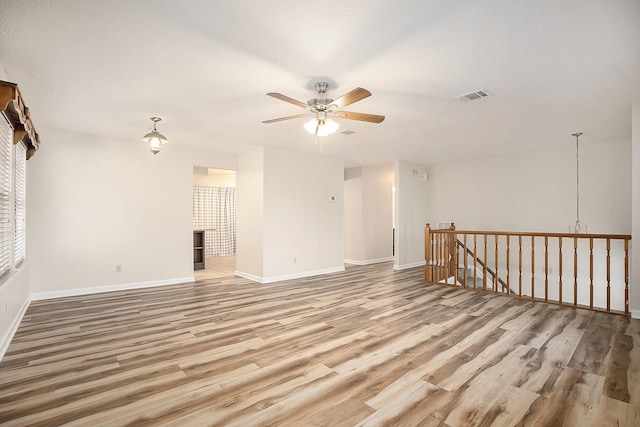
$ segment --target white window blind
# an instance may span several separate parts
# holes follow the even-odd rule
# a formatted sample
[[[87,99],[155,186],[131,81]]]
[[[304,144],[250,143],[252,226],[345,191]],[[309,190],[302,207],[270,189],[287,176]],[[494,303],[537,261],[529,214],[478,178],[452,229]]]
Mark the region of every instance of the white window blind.
[[[12,214],[11,203],[11,180],[12,164],[11,157],[12,151],[13,129],[6,117],[4,113],[0,113],[0,277],[6,274],[10,269],[12,233],[11,218]]]
[[[16,266],[25,259],[25,206],[26,184],[26,148],[21,142],[14,145],[15,151],[14,200],[14,240],[14,262]]]

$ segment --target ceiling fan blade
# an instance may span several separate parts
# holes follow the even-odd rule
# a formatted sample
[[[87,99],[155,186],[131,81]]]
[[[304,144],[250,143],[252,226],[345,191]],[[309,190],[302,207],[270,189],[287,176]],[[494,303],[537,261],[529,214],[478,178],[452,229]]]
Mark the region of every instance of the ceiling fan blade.
[[[303,108],[307,108],[308,106],[307,104],[302,102],[286,96],[279,93],[275,93],[271,92],[272,93],[267,93],[267,95],[275,98],[292,104]]]
[[[335,112],[336,117],[343,118],[351,120],[355,120],[368,122],[373,123],[381,123],[385,118],[385,116],[377,115],[362,113],[342,111]]]
[[[282,121],[299,118],[307,117],[310,115],[308,114],[301,114],[297,115],[289,116],[262,121],[262,123],[272,123]]]
[[[369,91],[363,88],[359,87],[351,91],[338,98],[330,104],[335,105],[338,107],[335,109],[339,109],[361,100],[372,95]]]

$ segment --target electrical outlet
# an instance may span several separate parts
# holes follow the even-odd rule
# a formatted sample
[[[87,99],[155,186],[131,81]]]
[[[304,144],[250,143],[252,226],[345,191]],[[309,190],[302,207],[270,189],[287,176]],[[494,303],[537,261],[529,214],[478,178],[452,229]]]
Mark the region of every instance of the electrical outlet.
[[[116,264],[115,267],[115,271],[117,272],[121,272],[122,270],[122,265],[118,264]]]
[[[293,264],[297,264],[297,257],[293,257]]]

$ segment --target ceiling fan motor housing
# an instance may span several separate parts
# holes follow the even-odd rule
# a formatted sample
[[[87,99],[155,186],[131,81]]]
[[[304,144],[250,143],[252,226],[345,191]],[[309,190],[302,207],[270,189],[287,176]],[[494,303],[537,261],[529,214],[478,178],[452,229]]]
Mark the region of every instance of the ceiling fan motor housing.
[[[307,103],[312,111],[323,111],[327,110],[327,107],[330,106],[333,101],[333,99],[329,98],[312,98],[314,99],[310,99]]]

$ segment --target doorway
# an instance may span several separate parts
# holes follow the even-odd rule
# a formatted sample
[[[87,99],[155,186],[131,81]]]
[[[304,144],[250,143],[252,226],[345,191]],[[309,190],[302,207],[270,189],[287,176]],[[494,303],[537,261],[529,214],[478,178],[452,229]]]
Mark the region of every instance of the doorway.
[[[193,231],[204,231],[204,241],[202,245],[204,255],[204,269],[201,264],[197,268],[194,262],[194,275],[197,280],[202,280],[234,276],[236,265],[236,208],[235,201],[236,179],[236,172],[232,170],[226,170],[200,166],[193,166]]]

